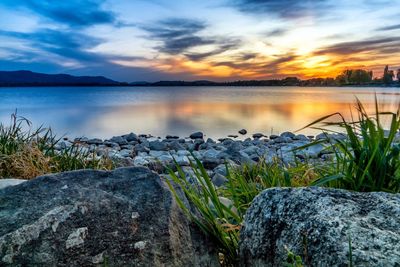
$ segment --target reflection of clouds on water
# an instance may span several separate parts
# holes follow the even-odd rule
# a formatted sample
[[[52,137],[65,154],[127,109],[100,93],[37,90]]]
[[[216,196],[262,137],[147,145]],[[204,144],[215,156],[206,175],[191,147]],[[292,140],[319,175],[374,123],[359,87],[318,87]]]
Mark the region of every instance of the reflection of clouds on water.
[[[399,98],[397,89],[387,88],[355,89],[347,88],[290,88],[286,87],[216,88],[203,87],[189,88],[178,87],[172,88],[118,88],[89,88],[80,90],[64,88],[56,91],[45,88],[31,88],[25,95],[18,91],[13,96],[14,89],[0,90],[0,99],[7,96],[6,104],[0,107],[0,120],[8,123],[10,114],[17,108],[19,114],[32,120],[35,125],[50,125],[60,135],[65,133],[69,136],[108,137],[127,133],[132,131],[138,133],[150,133],[159,137],[168,134],[188,136],[192,131],[202,130],[210,137],[220,137],[235,133],[242,128],[246,128],[249,132],[278,133],[289,130],[294,131],[322,116],[339,111],[350,119],[350,107],[354,106],[355,94],[366,104],[367,111],[374,113],[374,91],[377,90],[382,110],[393,111],[399,107]],[[317,132],[308,129],[302,133],[313,134]]]

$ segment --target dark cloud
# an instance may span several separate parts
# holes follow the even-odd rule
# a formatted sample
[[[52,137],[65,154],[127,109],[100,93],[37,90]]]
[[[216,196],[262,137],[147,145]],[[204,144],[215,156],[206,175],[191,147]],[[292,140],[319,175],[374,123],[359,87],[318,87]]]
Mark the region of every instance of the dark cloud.
[[[22,7],[27,8],[40,15],[58,23],[65,24],[71,27],[84,27],[99,24],[108,24],[117,23],[115,14],[102,8],[101,6],[105,0],[70,0],[64,1],[42,0],[39,1],[35,0],[4,0],[6,4],[15,7]]]
[[[279,28],[277,29],[276,29],[266,32],[266,35],[269,37],[278,37],[282,36],[288,31],[287,29]]]
[[[184,55],[188,58],[193,61],[199,61],[211,56],[217,55],[223,53],[228,50],[235,49],[239,47],[240,42],[236,40],[230,40],[222,38],[223,39],[216,38],[214,44],[218,44],[218,48],[212,50],[208,52],[200,53],[185,53]]]
[[[276,57],[271,60],[271,58],[265,58],[264,62],[260,59],[256,62],[242,61],[237,60],[233,61],[228,61],[218,62],[213,65],[215,66],[226,66],[239,71],[243,70],[247,70],[251,71],[261,77],[266,75],[266,77],[276,75],[282,68],[284,63],[290,62],[296,59],[298,57],[292,54],[282,55],[283,56]],[[255,54],[252,56],[256,57],[259,55]]]
[[[385,26],[385,27],[378,28],[375,30],[380,31],[385,31],[396,30],[400,29],[400,24],[396,24],[398,25]]]
[[[149,33],[149,39],[161,41],[161,45],[156,47],[157,50],[164,53],[172,55],[183,54],[191,60],[197,61],[215,55],[219,54],[231,49],[237,48],[240,44],[240,40],[216,36],[205,37],[200,35],[200,32],[206,29],[207,25],[203,22],[198,20],[175,18],[162,20],[152,25],[147,25],[140,27],[144,30]],[[192,53],[187,51],[193,48],[205,45],[212,45],[217,47],[213,50],[201,53]]]
[[[343,55],[351,55],[356,53],[367,52],[383,53],[386,51],[392,51],[400,46],[400,37],[390,37],[386,38],[381,38],[368,40],[349,42],[345,42],[339,43],[319,49],[319,50],[313,53],[316,55],[332,54]]]
[[[306,16],[310,15],[310,11],[316,10],[325,7],[327,0],[306,0],[302,1],[298,0],[235,0],[237,1],[232,1],[234,6],[235,7],[242,12],[259,14],[264,13],[275,14],[281,17],[288,18],[297,18]]]
[[[245,61],[253,59],[257,57],[259,55],[256,53],[248,52],[250,53],[243,53],[238,56],[237,55],[238,60],[243,61]]]
[[[174,55],[183,53],[185,51],[190,48],[203,45],[214,44],[215,42],[214,40],[198,36],[198,33],[202,30],[206,28],[206,24],[198,20],[182,19],[173,18],[160,21],[152,25],[146,25],[141,28],[148,32],[152,40],[157,40],[162,42],[161,46],[156,48],[161,52]]]
[[[35,50],[39,50],[62,57],[79,61],[80,62],[95,62],[102,61],[103,57],[94,53],[86,51],[90,48],[101,43],[101,39],[94,38],[77,32],[69,31],[59,31],[44,29],[30,33],[26,33],[7,31],[0,31],[0,36],[6,36],[20,39],[25,42],[28,42]],[[45,56],[38,51],[38,56]]]

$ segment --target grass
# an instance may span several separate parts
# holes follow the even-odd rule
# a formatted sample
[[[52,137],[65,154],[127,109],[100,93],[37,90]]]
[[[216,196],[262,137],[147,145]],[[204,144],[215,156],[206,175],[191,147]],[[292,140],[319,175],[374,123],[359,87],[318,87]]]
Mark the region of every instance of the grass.
[[[291,166],[286,166],[277,161],[272,163],[266,163],[262,161],[254,165],[244,165],[239,168],[231,168],[227,165],[227,175],[228,183],[223,187],[219,188],[215,187],[202,163],[192,155],[195,160],[190,163],[195,177],[191,177],[195,182],[190,183],[180,166],[176,163],[177,173],[170,169],[169,174],[172,181],[166,180],[179,205],[189,218],[198,225],[201,230],[213,239],[222,257],[221,266],[237,266],[238,262],[238,250],[239,234],[247,209],[254,198],[265,189],[278,186],[306,186],[312,180],[316,174],[315,168],[306,164],[296,163]],[[174,184],[179,185],[194,208],[194,210],[187,206],[182,197],[177,190]]]
[[[186,175],[176,163],[178,173],[169,172],[172,181],[167,181],[177,201],[186,214],[213,240],[222,255],[221,266],[238,266],[238,250],[239,234],[246,212],[254,198],[263,190],[272,187],[321,186],[344,189],[361,192],[380,191],[395,193],[400,192],[400,145],[394,141],[400,129],[400,111],[394,112],[383,112],[379,111],[377,99],[375,97],[375,114],[369,115],[362,103],[357,98],[356,105],[357,119],[347,121],[341,113],[330,114],[315,121],[306,126],[322,130],[326,133],[339,133],[333,130],[339,128],[347,135],[347,139],[336,140],[328,139],[334,155],[333,160],[326,162],[320,166],[296,162],[289,166],[279,162],[267,163],[263,160],[253,165],[243,165],[238,168],[231,168],[227,165],[227,176],[228,182],[224,187],[216,188],[200,161],[196,159],[191,164],[197,183],[192,184],[187,181]],[[303,266],[300,256],[288,251],[288,257],[287,266]],[[182,189],[194,209],[187,206],[184,202],[182,197],[174,186],[174,182]],[[382,116],[388,116],[390,120],[389,129],[385,131],[382,122]],[[349,266],[353,266],[351,243],[349,238]],[[337,122],[326,121],[333,116],[337,116],[341,119]],[[316,141],[299,149],[318,144],[323,141]]]
[[[369,115],[361,102],[357,99],[356,103],[357,119],[355,120],[347,121],[341,113],[335,113],[324,117],[308,125],[307,127],[313,127],[318,124],[323,124],[322,128],[326,133],[335,132],[330,128],[334,127],[343,129],[348,138],[344,140],[329,140],[332,148],[335,152],[335,162],[326,174],[314,182],[313,185],[340,188],[354,191],[363,192],[381,191],[395,193],[400,192],[400,144],[395,142],[396,135],[398,134],[400,126],[400,109],[395,112],[383,112],[379,111],[377,99],[375,97],[375,115]],[[390,121],[389,129],[385,130],[382,124],[382,116],[389,117]],[[326,119],[334,116],[338,116],[340,120],[336,122],[326,122]]]
[[[41,127],[33,129],[32,124],[29,120],[23,117],[18,117],[15,113],[11,115],[11,121],[8,126],[0,122],[0,178],[6,178],[10,177],[14,178],[29,179],[33,178],[37,176],[49,173],[88,168],[97,169],[110,169],[114,166],[110,159],[103,157],[97,157],[95,152],[91,153],[76,145],[73,145],[61,151],[56,150],[57,145],[61,139],[56,137],[50,128]]]

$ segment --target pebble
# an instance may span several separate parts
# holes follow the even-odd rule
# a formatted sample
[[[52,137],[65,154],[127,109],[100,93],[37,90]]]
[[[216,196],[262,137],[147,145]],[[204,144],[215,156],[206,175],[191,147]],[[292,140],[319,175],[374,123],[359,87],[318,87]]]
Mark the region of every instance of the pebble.
[[[242,129],[237,132],[242,135],[243,135],[247,134],[247,130],[246,129]]]
[[[325,161],[334,158],[333,151],[327,150],[327,142],[299,150],[294,149],[309,144],[313,139],[308,136],[286,132],[279,135],[271,135],[267,140],[265,135],[261,133],[252,134],[254,139],[248,138],[244,140],[235,140],[239,135],[231,135],[227,138],[221,138],[216,141],[210,138],[205,141],[203,132],[195,132],[185,139],[174,135],[167,135],[165,139],[157,138],[147,135],[138,135],[131,133],[121,136],[115,136],[108,140],[81,138],[74,139],[75,144],[67,140],[59,143],[56,148],[59,152],[73,145],[77,145],[84,152],[96,152],[98,157],[107,156],[118,161],[118,166],[146,166],[159,173],[166,172],[165,166],[174,167],[174,159],[183,168],[190,169],[190,161],[194,160],[192,154],[201,161],[209,173],[213,183],[217,186],[222,186],[226,181],[226,162],[231,166],[243,164],[255,164],[261,160],[272,162],[279,158],[285,163],[289,163],[295,160],[314,161]],[[330,140],[345,139],[345,135],[328,135]],[[326,139],[326,134],[321,134],[316,136],[317,140]],[[240,134],[247,134],[247,130],[241,129]]]
[[[192,133],[190,136],[191,139],[203,139],[203,135],[204,136],[202,132],[194,132],[196,133]]]

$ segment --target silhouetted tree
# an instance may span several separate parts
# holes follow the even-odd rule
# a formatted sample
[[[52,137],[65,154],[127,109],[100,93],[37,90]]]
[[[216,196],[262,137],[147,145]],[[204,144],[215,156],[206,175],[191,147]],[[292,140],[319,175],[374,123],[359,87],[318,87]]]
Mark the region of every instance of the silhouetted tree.
[[[388,65],[386,65],[384,70],[383,77],[383,81],[385,84],[389,84],[393,82],[394,75],[394,71],[393,70],[389,70],[389,69]]]
[[[400,83],[400,69],[397,70],[397,75],[396,76],[399,83]]]
[[[368,71],[360,69],[356,69],[354,70],[346,70],[341,74],[336,77],[336,82],[341,85],[352,84],[361,84],[370,83],[372,80],[372,75],[373,75],[372,71]]]

